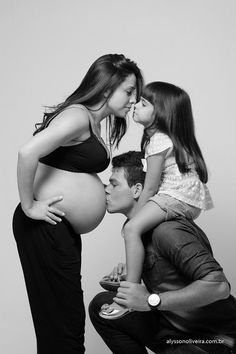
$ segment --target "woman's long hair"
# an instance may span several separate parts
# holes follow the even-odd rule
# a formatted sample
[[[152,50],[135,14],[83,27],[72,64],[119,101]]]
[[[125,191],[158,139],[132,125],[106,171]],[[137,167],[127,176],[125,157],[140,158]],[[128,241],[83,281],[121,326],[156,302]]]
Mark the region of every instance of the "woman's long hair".
[[[68,107],[74,104],[82,104],[88,108],[101,102],[104,100],[104,93],[109,92],[106,102],[110,98],[116,89],[130,74],[134,74],[136,78],[137,94],[137,98],[139,100],[143,84],[143,79],[142,74],[136,63],[127,58],[121,54],[108,54],[100,57],[92,64],[78,88],[63,102],[51,108],[50,112],[45,112],[42,123],[38,123],[35,125],[36,129],[34,135],[43,130],[47,126],[50,121]],[[108,125],[108,137],[110,146],[118,146],[121,139],[124,135],[127,129],[127,124],[124,118],[109,116]]]
[[[147,127],[144,131],[141,143],[141,148],[143,151],[149,142],[151,137],[155,132],[157,130],[168,135],[173,143],[176,160],[179,169],[181,173],[185,173],[189,171],[187,156],[191,156],[195,164],[197,172],[201,181],[206,184],[208,177],[207,168],[199,146],[196,139],[194,129],[194,123],[190,98],[186,92],[177,86],[163,82],[152,82],[144,87],[144,90],[142,96],[150,102],[154,107],[154,120],[151,126]]]

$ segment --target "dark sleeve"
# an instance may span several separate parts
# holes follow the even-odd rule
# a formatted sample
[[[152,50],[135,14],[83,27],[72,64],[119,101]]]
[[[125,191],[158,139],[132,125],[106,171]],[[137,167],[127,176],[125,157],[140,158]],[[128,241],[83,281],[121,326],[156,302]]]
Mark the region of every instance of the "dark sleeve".
[[[153,231],[152,240],[153,248],[157,247],[159,252],[164,258],[169,260],[172,265],[176,268],[176,270],[182,273],[190,280],[198,280],[204,278],[203,280],[210,281],[227,281],[222,270],[223,270],[219,263],[214,259],[209,242],[206,236],[200,228],[196,224],[185,219],[168,221],[161,224]]]

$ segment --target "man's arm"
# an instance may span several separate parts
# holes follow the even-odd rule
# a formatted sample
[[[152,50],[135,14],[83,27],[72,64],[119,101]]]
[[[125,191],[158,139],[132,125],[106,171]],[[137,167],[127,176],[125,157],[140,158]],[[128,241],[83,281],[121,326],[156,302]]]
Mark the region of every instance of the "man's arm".
[[[225,281],[221,281],[215,282],[209,281],[202,279],[193,282],[189,285],[181,289],[159,293],[161,299],[161,303],[158,310],[173,311],[190,310],[210,304],[216,301],[224,299],[228,297],[230,293],[229,288],[229,284]],[[129,282],[121,282],[114,301],[123,306],[139,311],[149,311],[150,308],[147,302],[147,299],[150,294],[144,284],[137,284]]]
[[[160,310],[176,311],[179,310],[190,310],[210,304],[216,301],[224,299],[229,296],[229,285],[220,265],[213,257],[209,243],[204,233],[194,224],[183,219],[165,223],[163,223],[153,231],[152,241],[153,249],[156,250],[173,265],[173,269],[182,274],[188,280],[189,284],[179,290],[177,284],[172,283],[172,288],[176,287],[176,290],[170,291],[164,291],[159,294],[161,301]],[[149,310],[147,299],[149,293],[144,285],[121,282],[115,301],[120,304],[141,311],[145,311]],[[170,282],[169,278],[162,281],[166,281]]]
[[[228,298],[230,294],[229,284],[225,281],[208,281],[203,279],[195,281],[194,282],[182,289],[178,290],[165,292],[159,295],[162,301],[160,307],[161,310],[173,311],[180,310],[189,310],[200,307],[205,306],[214,302]]]

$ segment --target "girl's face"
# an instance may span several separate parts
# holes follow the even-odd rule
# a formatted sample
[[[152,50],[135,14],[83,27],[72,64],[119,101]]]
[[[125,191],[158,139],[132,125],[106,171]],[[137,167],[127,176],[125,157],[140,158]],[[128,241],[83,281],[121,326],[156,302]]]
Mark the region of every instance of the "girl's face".
[[[149,101],[142,97],[141,98],[141,99],[135,106],[133,118],[135,122],[136,122],[143,125],[144,127],[148,127],[149,126],[153,123],[154,119],[154,107]]]
[[[125,117],[129,111],[131,109],[132,105],[136,103],[136,78],[134,74],[131,74],[120,84],[110,97],[107,102],[107,106],[109,113],[107,114],[113,114],[118,117]]]

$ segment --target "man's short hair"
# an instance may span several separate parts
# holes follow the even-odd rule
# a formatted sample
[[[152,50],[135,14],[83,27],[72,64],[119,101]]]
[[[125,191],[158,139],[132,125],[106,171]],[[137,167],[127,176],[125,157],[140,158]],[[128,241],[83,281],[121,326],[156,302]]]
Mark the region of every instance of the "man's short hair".
[[[112,165],[113,169],[118,168],[123,168],[127,182],[130,188],[131,187],[140,182],[143,186],[144,184],[145,177],[145,173],[143,170],[143,165],[141,160],[143,157],[143,153],[140,151],[131,151],[115,156],[112,160]]]

